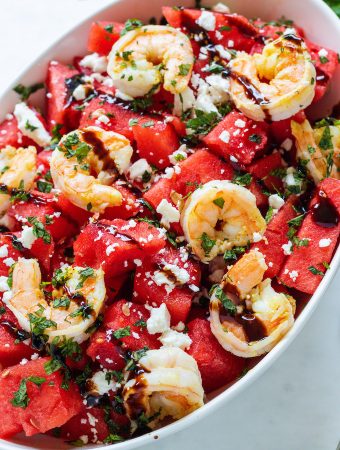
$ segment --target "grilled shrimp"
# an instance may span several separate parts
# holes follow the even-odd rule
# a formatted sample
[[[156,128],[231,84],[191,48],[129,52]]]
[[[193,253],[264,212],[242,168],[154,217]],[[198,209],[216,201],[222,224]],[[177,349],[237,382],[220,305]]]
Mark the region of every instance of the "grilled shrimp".
[[[32,188],[37,171],[36,162],[36,157],[37,153],[35,147],[31,146],[27,148],[16,148],[8,146],[7,147],[0,149],[0,218],[7,210],[10,203],[10,192],[14,189],[19,189],[28,190]]]
[[[277,292],[272,288],[270,278],[262,281],[266,268],[263,256],[260,252],[255,251],[243,256],[228,272],[223,279],[219,287],[213,292],[210,303],[211,331],[224,349],[238,356],[247,358],[256,357],[268,352],[278,343],[294,324],[295,300],[290,296]],[[244,303],[238,306],[237,317],[228,316],[221,321],[221,315],[223,302],[227,297],[228,292],[231,296],[235,291],[235,287],[240,299],[245,299]],[[262,335],[255,339],[251,340],[251,335],[247,335],[247,329],[242,325],[251,322],[262,328]]]
[[[302,160],[307,161],[306,168],[316,184],[317,184],[323,179],[328,176],[339,179],[340,178],[338,168],[340,168],[340,127],[334,126],[328,126],[330,138],[325,144],[321,144],[324,148],[320,148],[320,142],[325,131],[326,127],[322,127],[314,129],[311,126],[308,120],[304,120],[301,124],[292,120],[291,125],[292,133],[295,138],[297,151],[297,157]]]
[[[265,45],[262,54],[257,54],[250,55],[244,52],[239,52],[236,58],[229,62],[229,67],[231,71],[230,82],[230,94],[238,109],[242,111],[247,117],[258,121],[262,121],[268,118],[274,121],[282,120],[290,117],[310,105],[314,97],[316,73],[315,68],[311,61],[311,57],[303,40],[292,34],[285,34],[276,40]]]
[[[128,415],[132,420],[137,419],[140,414],[144,413],[147,418],[151,419],[149,426],[155,428],[160,421],[165,418],[180,419],[203,405],[204,392],[202,386],[201,378],[196,361],[189,355],[179,348],[163,347],[157,350],[150,350],[139,360],[139,364],[145,372],[138,375],[126,383],[123,391],[124,405]]]
[[[109,131],[105,131],[98,127],[91,126],[70,133],[63,137],[58,146],[52,153],[51,162],[51,173],[55,187],[61,190],[66,197],[74,204],[80,208],[94,212],[103,212],[106,207],[121,205],[122,197],[119,191],[110,186],[116,177],[117,173],[121,174],[128,169],[133,150],[128,139],[117,133]],[[97,178],[90,173],[96,172]]]
[[[49,342],[58,337],[72,338],[80,343],[90,337],[86,332],[89,326],[93,324],[103,305],[106,293],[104,281],[104,272],[100,269],[96,270],[88,268],[66,266],[58,271],[58,279],[64,283],[64,291],[61,287],[52,292],[52,300],[47,299],[41,289],[41,272],[38,262],[34,259],[28,259],[20,258],[14,267],[12,290],[4,297],[4,301],[17,318],[21,327],[27,331],[31,331],[37,322],[44,323],[44,332],[48,337]]]
[[[248,253],[244,254],[242,258],[240,258],[238,262],[234,264],[223,278],[221,283],[227,283],[233,286],[241,299],[245,299],[248,293],[263,280],[264,274],[268,267],[267,266],[263,254],[256,250],[252,250]]]
[[[235,246],[241,246],[253,241],[254,233],[263,233],[266,227],[266,223],[256,205],[255,196],[246,188],[227,181],[215,180],[207,183],[195,190],[187,200],[181,213],[181,222],[185,236],[194,253],[204,262],[208,262],[218,255]]]
[[[174,94],[178,94],[184,91],[188,85],[191,75],[194,60],[192,48],[188,37],[177,29],[168,26],[148,25],[128,32],[114,44],[109,55],[108,72],[118,90],[131,97],[139,97],[157,89],[162,82],[164,89]]]

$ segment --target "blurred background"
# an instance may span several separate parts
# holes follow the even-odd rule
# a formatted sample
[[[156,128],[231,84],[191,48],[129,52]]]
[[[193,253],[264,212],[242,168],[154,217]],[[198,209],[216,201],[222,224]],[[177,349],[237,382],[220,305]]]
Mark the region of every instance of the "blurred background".
[[[340,337],[340,272],[337,276],[312,318],[293,344],[262,378],[255,383],[214,415],[208,417],[193,427],[164,440],[158,441],[152,446],[143,447],[142,450],[195,450],[210,448],[216,450],[335,450],[340,440],[340,394],[339,390],[340,370],[339,345]],[[34,58],[65,32],[94,11],[109,4],[112,0],[1,0],[0,29],[0,92],[2,92],[23,69]],[[340,1],[328,0],[329,5],[340,15]],[[146,5],[153,0],[144,0]]]

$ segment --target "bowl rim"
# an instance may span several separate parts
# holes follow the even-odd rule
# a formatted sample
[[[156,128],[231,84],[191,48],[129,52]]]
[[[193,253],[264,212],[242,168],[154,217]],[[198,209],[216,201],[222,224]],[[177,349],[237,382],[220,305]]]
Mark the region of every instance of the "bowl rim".
[[[187,428],[220,408],[253,383],[268,369],[291,344],[300,333],[314,312],[338,270],[340,266],[340,242],[332,259],[330,266],[317,289],[296,319],[292,328],[277,345],[241,378],[218,394],[202,407],[187,416],[161,428],[150,432],[138,437],[118,443],[109,445],[96,445],[89,448],[104,448],[110,450],[129,450],[159,441],[163,438]],[[66,29],[59,38],[50,45],[28,64],[24,68],[14,80],[1,90],[0,97],[0,105],[12,93],[12,87],[20,83],[32,68],[46,58],[54,47],[58,47],[63,41],[92,19],[109,11],[113,5],[122,3],[126,0],[112,0],[108,5],[99,8],[88,14],[80,21]],[[310,8],[319,8],[322,12],[324,19],[332,22],[340,29],[340,19],[323,0],[308,0]],[[1,450],[27,450],[33,448],[29,446],[29,441],[24,445],[6,440],[0,439]]]

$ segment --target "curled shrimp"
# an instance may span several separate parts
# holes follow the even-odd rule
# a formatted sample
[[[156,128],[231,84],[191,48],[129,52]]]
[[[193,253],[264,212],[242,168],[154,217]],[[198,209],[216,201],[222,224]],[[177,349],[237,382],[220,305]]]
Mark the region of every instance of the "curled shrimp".
[[[33,187],[34,180],[36,176],[37,169],[36,164],[36,158],[37,152],[35,146],[30,146],[27,148],[16,148],[9,146],[0,149],[0,217],[5,214],[10,204],[10,195],[12,191],[16,189],[29,190]]]
[[[110,53],[107,72],[113,80],[115,87],[128,96],[137,97],[143,96],[157,88],[162,83],[165,90],[169,91],[174,94],[178,94],[184,91],[188,85],[191,75],[194,60],[192,48],[188,37],[177,29],[168,26],[152,25],[147,25],[128,32],[114,44]]]
[[[330,176],[337,179],[340,178],[338,169],[340,168],[340,127],[336,126],[328,126],[330,139],[327,140],[326,144],[321,144],[324,148],[320,148],[320,142],[325,131],[327,132],[325,127],[313,129],[308,120],[304,120],[301,124],[292,120],[291,125],[292,133],[295,139],[298,158],[306,162],[306,168],[316,184],[326,177]]]
[[[243,256],[229,271],[223,279],[218,289],[215,289],[211,298],[210,305],[211,331],[224,349],[240,357],[248,358],[260,356],[270,351],[286,334],[294,324],[295,300],[290,296],[277,292],[272,288],[270,279],[262,280],[266,267],[263,256],[260,252],[256,251],[250,256],[251,252]],[[228,316],[221,320],[221,316],[223,301],[235,292],[233,288],[241,294],[240,298],[246,299],[242,304],[237,306],[236,317]],[[261,327],[261,334],[255,339],[247,335],[248,330],[243,325],[250,321],[256,324],[257,328]],[[258,267],[255,266],[258,260]]]
[[[246,188],[227,181],[215,180],[207,183],[195,190],[185,203],[181,215],[181,222],[185,236],[194,253],[204,262],[210,262],[214,257],[235,246],[241,246],[253,241],[253,233],[265,233],[266,223],[256,205],[255,196]]]
[[[70,133],[63,137],[57,148],[53,151],[50,164],[53,181],[56,188],[61,190],[70,202],[83,209],[101,213],[107,207],[120,205],[122,201],[121,193],[110,185],[117,176],[117,173],[121,174],[128,169],[133,150],[128,139],[117,133],[109,131],[105,131],[98,127],[90,126]],[[96,177],[90,173],[95,173]]]
[[[13,312],[22,328],[27,331],[33,331],[36,323],[43,323],[43,333],[47,335],[49,343],[58,337],[72,338],[80,343],[88,339],[89,335],[85,332],[95,321],[103,305],[106,293],[104,281],[104,272],[100,269],[96,270],[89,268],[67,266],[57,271],[57,279],[64,284],[53,291],[51,300],[47,299],[41,289],[41,272],[38,262],[34,259],[19,258],[13,269],[13,277],[12,290],[3,299],[9,309]]]
[[[242,111],[247,117],[258,121],[262,121],[268,118],[274,121],[282,120],[290,117],[310,105],[314,97],[316,73],[315,68],[311,61],[311,57],[303,40],[292,34],[285,34],[276,40],[265,45],[262,54],[256,54],[250,55],[244,52],[239,52],[236,58],[229,62],[229,67],[231,71],[230,82],[230,94],[238,109]]]
[[[145,372],[138,375],[126,383],[123,392],[124,405],[128,415],[132,420],[137,419],[142,412],[151,421],[147,424],[152,428],[155,428],[159,422],[165,418],[180,419],[203,405],[204,392],[202,386],[201,378],[196,361],[189,355],[179,348],[173,347],[163,347],[157,350],[149,350],[139,361],[140,365]]]

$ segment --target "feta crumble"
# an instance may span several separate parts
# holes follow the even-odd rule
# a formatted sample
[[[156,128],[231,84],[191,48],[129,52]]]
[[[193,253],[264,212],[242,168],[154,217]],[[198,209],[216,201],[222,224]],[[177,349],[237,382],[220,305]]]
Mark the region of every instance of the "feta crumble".
[[[225,130],[220,133],[219,138],[222,142],[227,143],[229,143],[230,137],[230,133],[226,130]]]
[[[285,256],[286,254],[287,256],[292,254],[292,243],[293,242],[289,241],[287,243],[282,245],[281,247]]]
[[[324,248],[330,246],[330,245],[332,241],[330,238],[322,238],[324,239],[320,239],[319,243],[319,247],[322,248]]]
[[[156,211],[158,213],[162,216],[161,219],[161,224],[166,227],[170,227],[170,224],[179,222],[180,218],[180,213],[177,208],[176,208],[170,203],[165,199],[162,199],[157,208]]]
[[[147,329],[150,334],[162,333],[166,331],[170,328],[170,321],[171,319],[170,314],[165,304],[163,303],[157,308],[151,308],[150,312],[151,312],[149,319],[147,321]]]
[[[187,334],[179,332],[175,330],[171,329],[170,329],[165,332],[162,335],[159,339],[163,346],[166,347],[177,347],[182,349],[183,350],[189,348],[192,343],[191,339]]]
[[[34,111],[27,106],[26,103],[23,102],[16,105],[14,111],[14,115],[16,118],[18,123],[18,127],[22,134],[28,137],[40,146],[44,147],[50,144],[51,140],[51,136],[44,127],[43,123],[39,119],[34,112]]]
[[[28,226],[24,226],[23,225],[21,237],[17,239],[23,246],[24,247],[28,249],[31,249],[33,244],[36,240],[37,238],[33,233],[33,228]]]
[[[103,73],[107,71],[107,60],[106,56],[101,56],[97,53],[93,53],[88,55],[87,55],[81,60],[79,64],[84,67],[89,68],[94,72]]]
[[[202,11],[201,15],[200,16],[196,21],[197,24],[201,27],[207,31],[214,31],[216,26],[216,19],[213,13],[212,13],[208,11]]]

